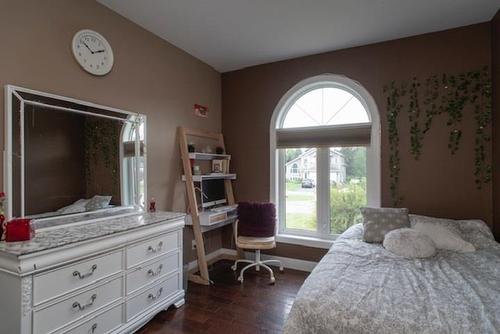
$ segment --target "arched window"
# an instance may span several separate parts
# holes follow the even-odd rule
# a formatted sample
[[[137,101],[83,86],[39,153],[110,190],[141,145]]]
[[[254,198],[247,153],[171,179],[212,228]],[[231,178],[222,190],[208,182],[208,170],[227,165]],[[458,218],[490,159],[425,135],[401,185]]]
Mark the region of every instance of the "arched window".
[[[367,205],[380,207],[380,123],[376,105],[370,94],[358,83],[344,76],[327,74],[307,79],[297,84],[284,95],[278,104],[272,117],[270,133],[271,151],[271,199],[278,207],[279,227],[278,241],[300,243],[304,240],[327,240],[344,231],[350,226],[360,221],[359,207]]]

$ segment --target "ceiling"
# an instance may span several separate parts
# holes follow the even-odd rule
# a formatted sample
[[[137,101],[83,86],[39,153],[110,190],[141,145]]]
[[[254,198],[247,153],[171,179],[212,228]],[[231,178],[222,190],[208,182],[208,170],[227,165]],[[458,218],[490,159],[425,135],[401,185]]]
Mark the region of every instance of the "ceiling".
[[[222,72],[239,69],[249,66],[383,41],[487,21],[491,19],[500,6],[499,0],[140,0],[97,0],[101,3],[134,22]]]

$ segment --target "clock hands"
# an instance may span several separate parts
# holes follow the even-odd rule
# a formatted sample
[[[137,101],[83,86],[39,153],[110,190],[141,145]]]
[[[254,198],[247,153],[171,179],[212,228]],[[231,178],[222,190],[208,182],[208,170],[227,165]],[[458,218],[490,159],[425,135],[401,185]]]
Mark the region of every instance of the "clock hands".
[[[82,41],[82,42],[91,53],[92,54],[96,53],[95,52],[91,50],[91,48],[84,42],[86,41]]]
[[[86,41],[82,41],[82,42],[85,46],[91,53],[92,54],[102,53],[106,51],[105,49],[100,50],[96,51],[94,51],[84,42]]]

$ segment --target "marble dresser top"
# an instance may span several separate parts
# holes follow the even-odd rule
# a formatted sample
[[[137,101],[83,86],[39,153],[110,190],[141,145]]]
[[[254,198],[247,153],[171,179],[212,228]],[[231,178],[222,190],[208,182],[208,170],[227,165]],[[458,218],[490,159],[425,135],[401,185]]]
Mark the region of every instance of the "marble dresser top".
[[[183,218],[186,213],[170,212],[157,212],[155,213],[144,213],[121,217],[112,217],[97,221],[87,222],[71,223],[53,228],[36,230],[35,236],[31,241],[17,242],[0,242],[0,253],[6,253],[17,256],[24,255],[62,246],[69,244],[87,240],[142,227],[161,222]]]

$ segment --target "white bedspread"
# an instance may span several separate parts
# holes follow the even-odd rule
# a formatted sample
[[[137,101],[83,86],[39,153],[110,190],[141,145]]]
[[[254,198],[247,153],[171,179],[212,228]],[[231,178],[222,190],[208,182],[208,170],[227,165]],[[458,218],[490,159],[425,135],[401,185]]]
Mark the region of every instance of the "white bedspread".
[[[304,283],[296,298],[285,327],[285,334],[342,333],[398,334],[407,333],[465,333],[500,333],[500,244],[496,243],[488,227],[481,221],[458,221],[458,226],[463,237],[478,249],[474,253],[459,253],[439,250],[436,256],[428,259],[405,259],[386,251],[381,245],[369,244],[362,241],[362,224],[353,226],[340,236]]]

